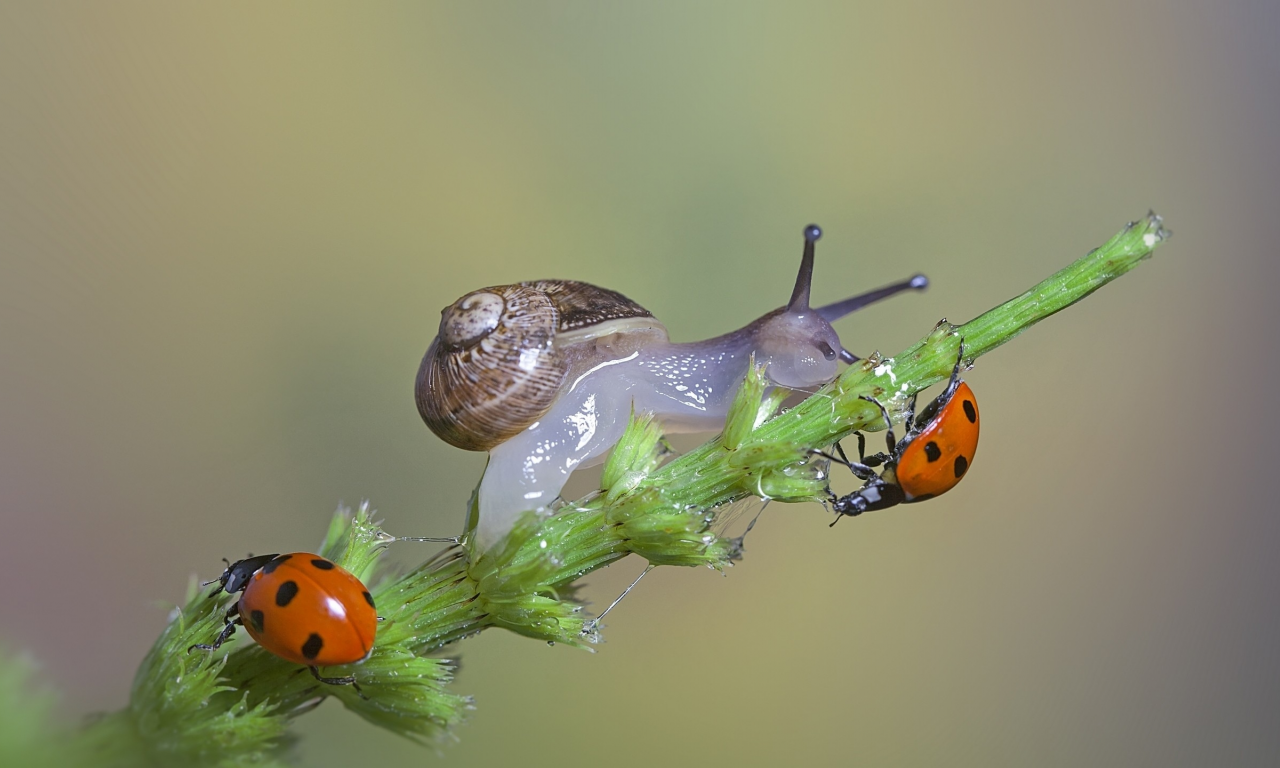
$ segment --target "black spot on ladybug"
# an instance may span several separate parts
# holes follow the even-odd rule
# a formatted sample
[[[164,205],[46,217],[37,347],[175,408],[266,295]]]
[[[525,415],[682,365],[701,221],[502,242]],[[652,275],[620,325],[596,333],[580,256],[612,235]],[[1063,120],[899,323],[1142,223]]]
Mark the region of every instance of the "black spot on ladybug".
[[[970,423],[976,423],[977,417],[975,406],[971,400],[966,399],[961,403],[966,416]]]
[[[322,570],[331,570],[335,567],[333,563],[327,560],[320,558],[311,559],[311,564],[316,568]]]
[[[262,632],[264,627],[264,615],[262,611],[258,610],[252,610],[249,617],[250,623],[257,632]]]
[[[374,601],[371,595],[368,591],[364,591],[362,594],[367,603],[372,607],[376,608]]]
[[[924,447],[924,451],[926,455],[928,462],[932,463],[938,460],[941,456],[941,452],[936,442],[930,440]]]
[[[956,457],[954,464],[954,469],[955,477],[959,478],[963,476],[967,470],[969,461],[962,455]]]
[[[303,656],[309,660],[313,660],[317,657],[324,645],[322,637],[316,633],[311,633],[301,648]]]
[[[291,558],[293,555],[282,555],[274,559],[268,563],[261,569],[264,574],[270,574],[280,565]]]
[[[280,585],[277,591],[275,598],[276,605],[280,607],[284,607],[288,605],[297,594],[299,590],[297,583],[295,581],[289,580]]]

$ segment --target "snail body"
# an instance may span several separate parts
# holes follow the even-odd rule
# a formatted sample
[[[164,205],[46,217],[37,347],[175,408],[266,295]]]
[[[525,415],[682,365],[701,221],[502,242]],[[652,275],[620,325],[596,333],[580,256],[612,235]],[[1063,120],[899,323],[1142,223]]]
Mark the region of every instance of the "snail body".
[[[447,442],[463,449],[488,451],[491,456],[480,485],[475,537],[481,551],[500,541],[524,510],[546,510],[558,497],[571,472],[606,453],[622,435],[632,411],[654,413],[668,432],[719,430],[753,356],[772,385],[798,389],[818,388],[836,378],[839,362],[859,359],[843,348],[830,322],[871,302],[928,284],[923,275],[819,308],[809,307],[814,250],[821,229],[812,225],[806,228],[802,264],[790,302],[736,331],[704,341],[671,343],[663,325],[641,306],[617,292],[580,282],[544,280],[482,289],[468,294],[443,310],[439,333],[421,362],[415,392],[420,414],[431,430]]]

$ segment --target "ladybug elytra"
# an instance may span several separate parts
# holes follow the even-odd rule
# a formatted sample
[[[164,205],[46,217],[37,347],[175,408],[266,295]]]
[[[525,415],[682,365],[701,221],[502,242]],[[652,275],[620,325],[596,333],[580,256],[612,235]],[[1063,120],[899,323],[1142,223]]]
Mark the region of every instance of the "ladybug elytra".
[[[265,555],[244,559],[228,565],[211,597],[223,591],[243,594],[226,612],[224,628],[212,644],[197,644],[191,649],[215,650],[233,634],[237,625],[242,625],[263,648],[288,661],[307,666],[316,680],[333,685],[355,685],[355,677],[323,677],[318,667],[354,663],[367,658],[373,646],[378,621],[373,598],[362,582],[349,572],[325,558],[309,553]]]

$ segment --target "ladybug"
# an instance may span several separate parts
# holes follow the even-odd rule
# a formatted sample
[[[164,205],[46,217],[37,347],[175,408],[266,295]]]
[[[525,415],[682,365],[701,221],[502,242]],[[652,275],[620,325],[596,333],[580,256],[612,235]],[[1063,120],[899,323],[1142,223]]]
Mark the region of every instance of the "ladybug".
[[[831,495],[831,506],[839,516],[856,516],[864,512],[883,509],[902,503],[918,502],[937,496],[955,487],[968,471],[976,452],[980,422],[975,397],[970,387],[959,376],[964,354],[964,346],[961,342],[956,362],[945,390],[915,417],[916,398],[912,396],[904,421],[906,434],[901,441],[896,441],[887,411],[878,400],[862,396],[879,408],[886,424],[888,452],[865,457],[865,438],[858,432],[859,462],[851,462],[837,442],[838,458],[819,452],[823,456],[847,467],[865,483],[860,489],[842,497]],[[883,469],[877,474],[873,468],[882,465]]]
[[[318,681],[335,685],[355,685],[355,677],[323,677],[318,667],[353,663],[364,660],[372,649],[378,621],[373,598],[362,582],[349,572],[325,558],[309,553],[263,555],[229,563],[210,596],[216,596],[219,592],[242,593],[238,601],[227,610],[224,628],[212,644],[195,644],[191,649],[216,650],[233,634],[237,625],[242,625],[263,648],[288,661],[307,666]]]

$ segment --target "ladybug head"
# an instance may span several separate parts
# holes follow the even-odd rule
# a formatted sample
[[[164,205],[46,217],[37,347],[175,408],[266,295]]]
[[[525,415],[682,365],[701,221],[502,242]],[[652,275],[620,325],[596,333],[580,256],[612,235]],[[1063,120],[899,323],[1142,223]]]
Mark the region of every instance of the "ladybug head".
[[[220,592],[234,593],[242,591],[247,587],[248,582],[252,575],[268,563],[278,557],[278,553],[247,558],[229,564],[218,580],[220,586],[211,593],[210,597],[216,596]]]

